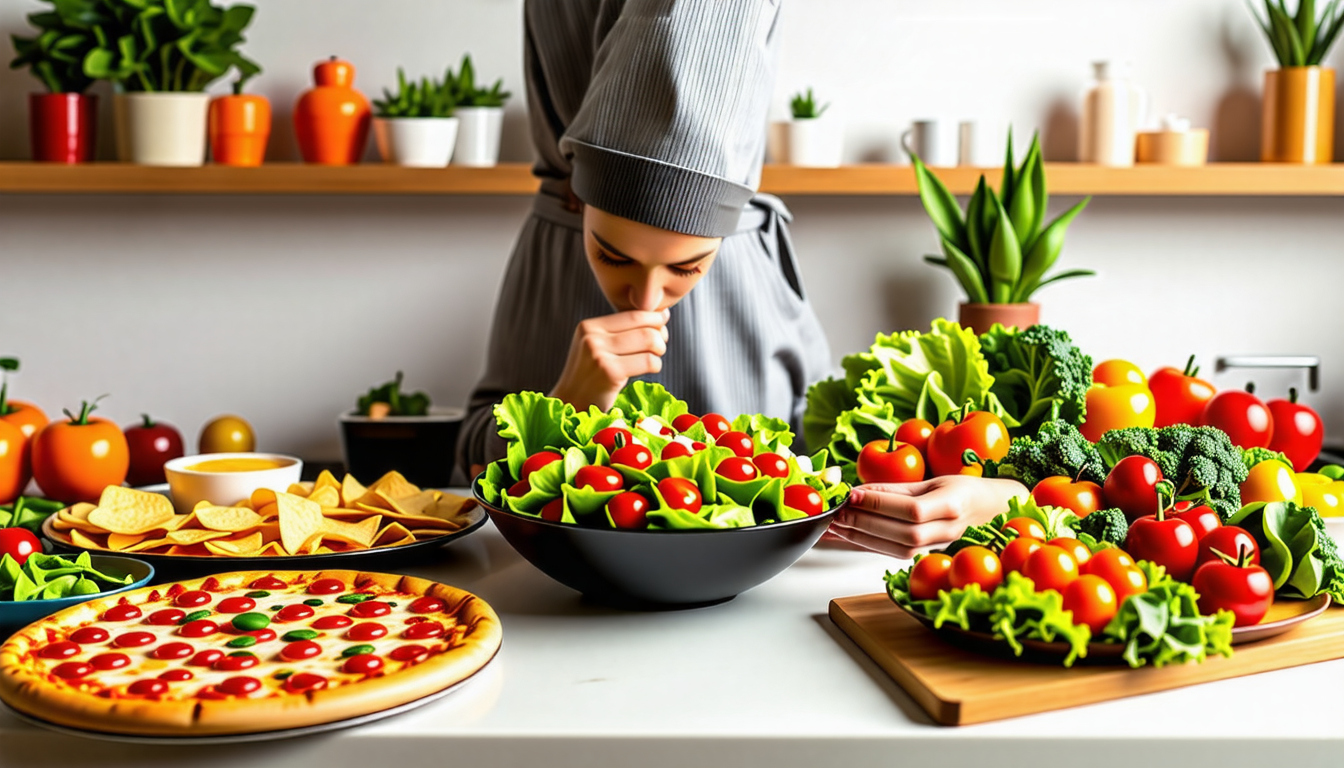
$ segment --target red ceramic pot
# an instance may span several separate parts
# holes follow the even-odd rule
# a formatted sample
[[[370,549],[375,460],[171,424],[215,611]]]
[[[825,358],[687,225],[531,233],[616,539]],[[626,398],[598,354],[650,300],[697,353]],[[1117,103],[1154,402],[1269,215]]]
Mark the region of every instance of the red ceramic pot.
[[[32,158],[36,162],[79,163],[93,161],[96,147],[97,96],[71,93],[44,94],[34,93],[29,95],[29,109]]]

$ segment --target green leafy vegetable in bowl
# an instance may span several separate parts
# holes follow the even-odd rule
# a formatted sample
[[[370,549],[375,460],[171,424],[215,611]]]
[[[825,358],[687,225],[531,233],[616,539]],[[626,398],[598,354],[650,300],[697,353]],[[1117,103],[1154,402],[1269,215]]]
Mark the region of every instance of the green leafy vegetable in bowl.
[[[401,387],[404,375],[402,371],[398,371],[394,380],[372,389],[366,394],[358,399],[358,415],[376,418],[391,416],[423,416],[427,414],[431,403],[428,395],[423,392],[403,393]]]
[[[20,496],[12,503],[0,506],[0,528],[13,527],[24,528],[38,534],[44,521],[51,515],[65,506],[62,502],[39,497]]]
[[[21,567],[14,558],[7,554],[0,558],[0,600],[17,602],[54,599],[82,595],[91,595],[130,584],[133,580],[131,575],[106,573],[93,567],[89,553],[85,552],[72,560],[62,556],[36,553],[29,556]]]
[[[1277,597],[1308,599],[1322,592],[1329,593],[1334,601],[1344,604],[1344,565],[1333,539],[1325,530],[1324,520],[1315,509],[1286,502],[1259,502],[1247,505],[1231,516],[1227,524],[1245,528],[1257,541],[1261,554],[1260,564],[1272,576]]]

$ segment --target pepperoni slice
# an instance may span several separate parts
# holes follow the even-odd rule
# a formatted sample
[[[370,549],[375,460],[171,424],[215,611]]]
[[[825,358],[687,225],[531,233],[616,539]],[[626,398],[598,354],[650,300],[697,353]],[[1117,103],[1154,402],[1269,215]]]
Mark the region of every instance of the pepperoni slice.
[[[355,622],[347,616],[337,615],[330,615],[319,618],[310,624],[314,629],[323,630],[332,630],[341,629],[350,626]]]
[[[316,657],[322,653],[322,646],[314,641],[308,640],[301,640],[288,643],[280,652],[280,657],[288,661],[299,661]]]
[[[316,595],[324,595],[337,594],[346,591],[347,585],[343,582],[337,579],[331,578],[324,578],[313,581],[307,588],[308,593]]]
[[[390,614],[392,610],[392,606],[385,602],[375,601],[365,601],[354,606],[348,611],[348,615],[358,618],[376,618]]]
[[[280,622],[291,622],[298,621],[312,617],[315,612],[313,608],[301,603],[284,606],[274,616],[274,620]]]
[[[129,685],[127,690],[129,694],[140,696],[157,696],[167,692],[169,688],[168,682],[163,679],[141,679]]]
[[[81,652],[81,648],[76,642],[68,641],[59,641],[42,648],[38,655],[42,658],[53,659],[67,659]]]
[[[110,633],[105,629],[98,627],[84,627],[73,632],[70,636],[70,640],[82,645],[102,643],[107,641],[110,637]]]
[[[185,611],[175,608],[164,608],[156,611],[150,614],[146,620],[147,624],[159,626],[169,626],[178,624],[186,615]]]
[[[142,612],[138,607],[128,604],[119,604],[108,609],[100,616],[101,620],[111,622],[116,622],[127,621],[142,617]]]
[[[225,657],[224,651],[217,649],[209,649],[198,652],[194,655],[188,663],[193,666],[211,666],[217,661]]]
[[[273,576],[265,576],[255,580],[249,584],[249,588],[256,590],[274,590],[283,589],[289,585],[287,583]]]
[[[183,637],[196,638],[204,637],[215,633],[219,631],[218,625],[211,621],[206,619],[200,619],[187,623],[178,629],[178,634]]]
[[[194,674],[188,669],[169,669],[158,676],[159,679],[171,682],[182,682],[194,679]]]
[[[262,683],[258,678],[247,676],[239,676],[228,678],[217,685],[216,689],[225,694],[236,696],[245,696],[258,690],[262,687]]]
[[[428,655],[428,649],[422,645],[414,644],[408,644],[399,647],[391,651],[388,655],[392,660],[400,662],[416,662]]]
[[[75,679],[85,677],[94,671],[93,665],[85,662],[69,661],[56,666],[51,673],[62,679]]]
[[[241,596],[226,598],[220,601],[216,607],[220,613],[237,614],[245,613],[253,610],[256,606],[256,601],[248,597]]]
[[[91,658],[89,662],[96,670],[105,671],[120,669],[130,665],[131,660],[126,654],[117,652],[111,652],[97,655]]]
[[[429,621],[415,624],[406,629],[401,636],[406,639],[415,640],[420,640],[429,639],[442,636],[445,631],[443,625],[437,622]]]
[[[168,642],[154,649],[150,654],[152,658],[163,660],[171,660],[185,658],[192,655],[194,650],[190,644],[182,642]]]
[[[116,637],[113,643],[116,647],[127,648],[132,648],[141,647],[153,643],[157,638],[153,633],[144,631],[136,631],[124,633]]]
[[[445,601],[439,598],[431,596],[423,596],[413,601],[409,604],[407,609],[412,613],[423,614],[433,613],[442,611],[447,607]]]
[[[285,679],[283,687],[286,691],[294,693],[313,690],[321,690],[326,688],[328,684],[327,679],[319,675],[305,672],[301,672],[292,675]]]
[[[209,593],[201,590],[194,590],[181,593],[175,598],[174,603],[176,606],[186,608],[197,608],[209,604],[213,598]]]
[[[343,671],[349,674],[356,674],[369,675],[382,669],[384,665],[382,658],[373,654],[360,654],[348,658],[342,667]]]
[[[260,663],[258,657],[250,655],[240,655],[238,656],[226,656],[217,660],[211,665],[213,669],[220,671],[239,671],[256,666]]]
[[[365,642],[381,638],[388,634],[387,628],[381,624],[374,622],[364,622],[353,626],[347,631],[345,636],[352,641],[361,642]]]

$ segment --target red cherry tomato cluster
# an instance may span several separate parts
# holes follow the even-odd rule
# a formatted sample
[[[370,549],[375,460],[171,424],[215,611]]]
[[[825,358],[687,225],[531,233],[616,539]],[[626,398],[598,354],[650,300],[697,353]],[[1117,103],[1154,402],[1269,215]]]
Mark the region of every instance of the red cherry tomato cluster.
[[[983,471],[982,461],[1002,459],[1006,454],[1011,441],[1008,432],[1001,419],[989,412],[971,410],[969,405],[937,426],[918,418],[905,421],[889,439],[871,441],[862,448],[856,462],[856,472],[861,483],[893,483],[914,482],[930,477],[961,474],[979,476]]]

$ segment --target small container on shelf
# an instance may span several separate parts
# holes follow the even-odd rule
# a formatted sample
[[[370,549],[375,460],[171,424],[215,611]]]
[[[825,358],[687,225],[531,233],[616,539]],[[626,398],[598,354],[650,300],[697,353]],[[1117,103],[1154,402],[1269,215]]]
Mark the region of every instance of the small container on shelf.
[[[1161,129],[1138,132],[1136,140],[1136,159],[1137,163],[1177,166],[1201,166],[1207,163],[1209,135],[1208,130],[1191,128],[1189,120],[1173,114],[1163,116]]]
[[[1112,167],[1131,167],[1135,161],[1135,136],[1139,126],[1144,124],[1148,101],[1146,92],[1129,79],[1128,64],[1124,62],[1097,61],[1093,63],[1094,80],[1084,96],[1079,135],[1079,162]]]

